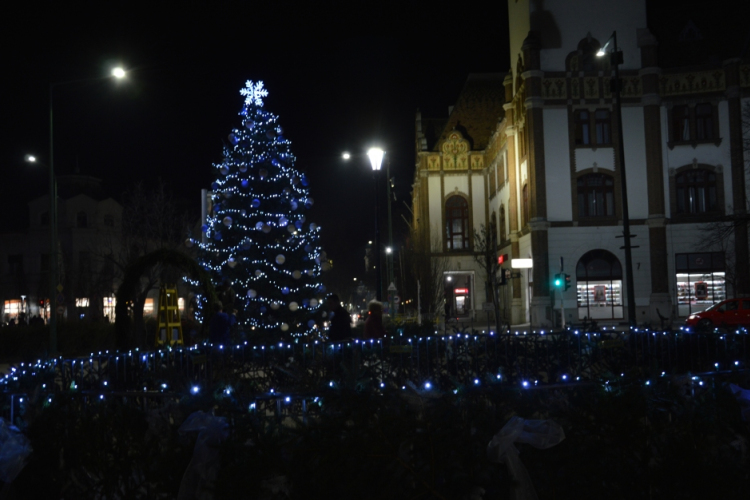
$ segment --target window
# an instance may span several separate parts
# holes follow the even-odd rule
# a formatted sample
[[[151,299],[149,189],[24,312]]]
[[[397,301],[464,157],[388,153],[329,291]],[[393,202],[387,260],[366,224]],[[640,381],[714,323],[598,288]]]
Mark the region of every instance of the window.
[[[447,200],[445,206],[446,214],[445,218],[446,222],[446,235],[447,249],[455,251],[469,249],[468,204],[464,198],[455,194]]]
[[[86,228],[88,224],[88,220],[87,215],[84,211],[81,211],[77,213],[76,220],[76,226],[79,228]]]
[[[590,115],[588,111],[584,110],[580,110],[576,112],[575,119],[576,123],[575,140],[576,145],[582,145],[586,146],[591,144],[590,125]]]
[[[526,134],[525,125],[521,127],[520,126],[518,135],[520,158],[526,157],[527,153]]]
[[[599,249],[590,251],[583,255],[576,266],[576,285],[579,319],[614,319],[623,317],[622,290],[622,268],[617,257],[608,251]]]
[[[49,226],[50,222],[50,216],[48,211],[47,211],[40,213],[40,225],[43,226]]]
[[[676,143],[699,142],[712,142],[718,140],[718,132],[715,126],[716,122],[715,107],[712,103],[699,103],[694,106],[684,105],[678,105],[671,108],[671,118],[672,128],[671,132],[672,142]]]
[[[528,184],[525,184],[522,189],[522,225],[526,225],[529,220],[529,208],[530,210],[529,203],[530,203],[529,196]]]
[[[496,180],[496,173],[497,165],[492,165],[489,170],[489,195],[490,199],[494,197],[496,193],[497,189]]]
[[[686,142],[691,140],[690,129],[689,108],[686,104],[681,106],[675,106],[672,111],[673,121],[674,138],[676,142]]]
[[[678,309],[678,316],[684,317],[696,312],[702,311],[713,304],[726,300],[725,269],[725,257],[723,252],[705,253],[684,253],[675,255],[675,263]]]
[[[680,174],[675,177],[676,193],[676,209],[678,214],[699,214],[718,211],[716,180],[716,175],[712,172],[702,169],[693,169]]]
[[[610,110],[601,109],[595,111],[596,143],[599,145],[607,145],[611,144],[611,134],[610,125],[611,127]]]
[[[490,233],[491,247],[493,251],[497,249],[498,242],[497,219],[495,212],[493,211],[491,215]]]
[[[8,255],[9,274],[15,276],[20,276],[23,272],[23,255],[19,254]]]
[[[500,209],[499,213],[500,213],[499,217],[500,233],[499,231],[500,236],[500,240],[501,242],[505,240],[506,238],[506,223],[505,210],[504,206],[501,206]]]
[[[578,209],[578,217],[606,217],[615,215],[614,206],[614,180],[610,175],[594,173],[580,176],[577,181]]]
[[[696,121],[696,139],[699,141],[714,140],[713,125],[713,106],[707,103],[697,104],[695,109]]]
[[[589,110],[576,110],[574,115],[575,127],[575,144],[578,146],[609,146],[612,144],[611,123],[611,112],[607,109],[599,109],[591,113]]]

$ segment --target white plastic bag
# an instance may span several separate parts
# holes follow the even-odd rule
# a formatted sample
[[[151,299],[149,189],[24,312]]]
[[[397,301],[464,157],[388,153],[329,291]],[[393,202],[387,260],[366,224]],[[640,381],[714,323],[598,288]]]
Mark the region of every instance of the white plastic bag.
[[[12,482],[17,476],[25,465],[27,456],[32,453],[32,448],[27,437],[24,435],[13,426],[9,426],[3,418],[0,418],[0,481],[7,483]]]
[[[527,443],[539,449],[546,449],[560,443],[565,437],[563,429],[558,424],[551,420],[528,420],[518,417],[513,417],[506,424],[493,438],[488,445],[487,451],[488,457],[492,462],[505,463],[508,468],[509,473],[515,484],[510,496],[511,500],[537,500],[537,496],[527,471],[519,457],[519,453],[513,443]]]
[[[229,435],[228,425],[224,417],[217,417],[201,411],[197,411],[188,416],[178,430],[182,434],[189,432],[199,432],[192,458],[183,477],[178,495],[178,500],[209,500],[213,498],[213,490],[220,463],[219,446]]]

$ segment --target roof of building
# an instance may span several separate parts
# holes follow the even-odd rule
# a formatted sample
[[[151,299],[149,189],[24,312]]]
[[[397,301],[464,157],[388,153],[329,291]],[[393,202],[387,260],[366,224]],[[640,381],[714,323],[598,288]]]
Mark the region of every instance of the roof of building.
[[[436,150],[438,143],[446,138],[452,130],[458,130],[469,141],[472,150],[482,150],[486,148],[490,138],[498,123],[504,116],[503,108],[505,93],[503,82],[506,73],[483,73],[481,74],[470,74],[456,102],[440,135],[435,142],[428,145],[429,149]]]

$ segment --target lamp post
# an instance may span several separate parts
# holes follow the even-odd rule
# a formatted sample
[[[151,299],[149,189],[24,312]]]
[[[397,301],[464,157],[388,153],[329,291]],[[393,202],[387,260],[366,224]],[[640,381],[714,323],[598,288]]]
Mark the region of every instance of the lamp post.
[[[617,35],[615,30],[610,38],[596,55],[600,57],[607,54],[610,43],[612,44],[611,61],[614,67],[614,80],[611,85],[615,99],[615,111],[618,122],[618,155],[620,166],[622,203],[623,233],[625,258],[627,296],[628,324],[631,329],[636,328],[636,318],[633,274],[631,244],[631,238],[635,236],[630,234],[630,228],[625,162],[625,156],[623,140],[623,127],[621,97],[621,84],[619,72],[619,65],[623,62],[622,54],[617,47]]]
[[[57,186],[54,169],[54,89],[59,86],[82,82],[100,80],[107,77],[98,77],[50,83],[49,88],[49,156],[48,160],[49,180],[50,212],[49,222],[50,226],[50,253],[49,262],[50,266],[49,285],[49,304],[50,310],[49,327],[50,331],[49,348],[50,356],[57,353],[57,293],[61,293],[62,289],[58,287],[58,241]],[[125,70],[120,67],[112,68],[111,76],[120,80],[126,76]],[[26,160],[32,163],[37,161],[33,155],[27,155]]]
[[[377,173],[381,168],[383,159],[385,152],[379,148],[370,148],[367,153],[370,160],[373,172],[373,176],[375,187],[375,201],[376,213],[375,220],[376,228],[375,232],[376,256],[376,299],[380,302],[382,299],[382,279],[380,265],[381,260],[380,245],[379,203],[378,188],[378,182]]]

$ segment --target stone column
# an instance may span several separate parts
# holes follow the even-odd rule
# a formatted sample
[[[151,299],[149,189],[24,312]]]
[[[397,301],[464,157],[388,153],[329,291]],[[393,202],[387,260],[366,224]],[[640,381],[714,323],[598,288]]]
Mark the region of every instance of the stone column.
[[[517,180],[519,164],[517,157],[514,138],[516,134],[516,119],[513,106],[513,84],[512,71],[509,71],[503,82],[505,89],[505,104],[504,104],[506,123],[505,133],[507,138],[507,163],[508,175],[507,182],[509,193],[509,201],[506,214],[509,222],[509,238],[511,242],[511,259],[521,258],[518,240],[519,234],[518,184]],[[509,285],[512,289],[511,310],[511,324],[525,323],[525,314],[522,296],[522,282],[520,278],[512,278]]]
[[[638,45],[640,49],[642,68],[639,73],[643,87],[642,99],[644,123],[648,204],[648,214],[649,249],[651,273],[651,291],[647,319],[654,324],[659,324],[659,314],[671,319],[673,310],[672,298],[669,293],[668,254],[666,228],[667,222],[665,204],[664,168],[662,158],[663,139],[661,135],[661,98],[659,92],[659,78],[661,74],[657,59],[657,40],[647,29],[638,29]],[[638,320],[646,319],[639,315]]]
[[[546,192],[546,178],[544,148],[542,83],[543,73],[540,69],[540,46],[537,34],[531,31],[522,45],[525,70],[523,75],[526,92],[525,108],[526,112],[526,126],[528,141],[528,163],[530,198],[529,219],[533,264],[532,272],[533,280],[531,303],[531,326],[547,327],[552,325],[551,310],[548,235]]]
[[[740,78],[739,74],[740,58],[725,60],[724,65],[726,80],[726,89],[725,94],[728,102],[729,122],[729,142],[731,167],[733,215],[742,222],[734,225],[735,277],[735,295],[739,297],[750,297],[750,258],[748,250],[748,229],[745,220],[747,216],[747,205],[743,151],[742,114],[742,107],[740,97]]]

